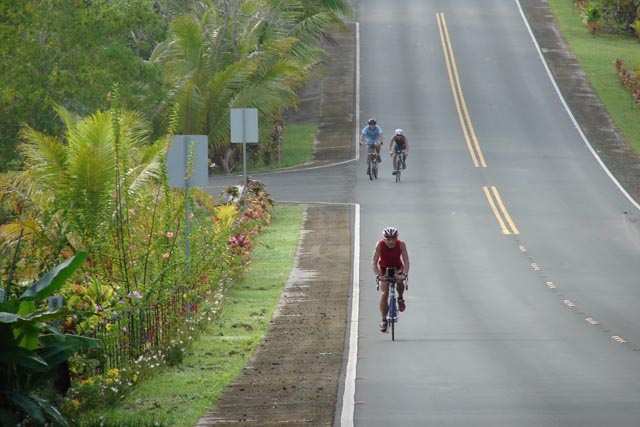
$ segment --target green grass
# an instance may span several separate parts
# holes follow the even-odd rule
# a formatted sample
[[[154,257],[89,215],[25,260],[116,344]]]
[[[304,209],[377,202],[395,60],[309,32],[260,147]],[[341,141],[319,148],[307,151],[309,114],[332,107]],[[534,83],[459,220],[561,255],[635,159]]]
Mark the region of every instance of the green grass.
[[[300,229],[303,208],[296,206],[275,206],[271,225],[263,230],[256,243],[249,271],[240,279],[231,285],[227,292],[222,309],[193,343],[180,366],[176,368],[165,368],[154,377],[141,381],[130,395],[117,407],[103,412],[106,420],[142,420],[151,418],[165,426],[192,427],[205,412],[211,408],[225,386],[232,381],[250,359],[264,335],[293,265]]]
[[[284,145],[282,163],[282,167],[286,167],[301,164],[312,160],[312,151],[317,125],[314,123],[292,124],[287,126]]]
[[[271,170],[295,166],[303,164],[312,160],[312,150],[317,126],[315,122],[295,124],[287,125],[284,140],[282,158],[279,164],[277,162],[270,165],[266,165],[259,163],[255,165],[249,164],[247,167],[249,172]]]
[[[558,20],[561,31],[573,49],[579,62],[606,108],[625,138],[638,153],[640,153],[640,105],[633,106],[630,93],[623,87],[616,73],[615,60],[621,59],[628,70],[637,70],[640,65],[640,45],[637,38],[601,34],[591,35],[581,21],[580,14],[570,0],[547,0],[550,6]]]

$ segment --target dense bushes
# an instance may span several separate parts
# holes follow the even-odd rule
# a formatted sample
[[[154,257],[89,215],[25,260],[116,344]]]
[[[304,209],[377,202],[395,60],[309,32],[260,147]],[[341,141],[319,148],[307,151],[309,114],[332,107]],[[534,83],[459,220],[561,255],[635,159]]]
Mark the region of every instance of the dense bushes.
[[[0,229],[0,245],[3,249],[0,270],[8,299],[18,295],[47,269],[85,250],[89,255],[87,261],[58,295],[62,296],[67,314],[61,319],[60,328],[63,332],[98,338],[105,346],[74,357],[70,366],[73,379],[68,410],[78,409],[88,404],[121,398],[128,388],[153,367],[178,361],[189,340],[197,333],[198,322],[210,318],[230,279],[242,273],[249,261],[253,237],[269,221],[272,202],[261,183],[251,180],[248,185],[247,210],[241,211],[244,201],[235,186],[216,200],[202,190],[192,189],[188,196],[183,189],[169,188],[164,171],[168,137],[152,142],[144,120],[136,113],[115,109],[80,119],[60,107],[59,113],[66,126],[64,136],[57,138],[26,127],[23,133],[25,141],[20,147],[25,160],[25,169],[2,184],[2,202],[10,218]],[[188,220],[190,235],[185,235]],[[188,238],[190,253],[185,252]],[[186,217],[188,203],[190,215]]]

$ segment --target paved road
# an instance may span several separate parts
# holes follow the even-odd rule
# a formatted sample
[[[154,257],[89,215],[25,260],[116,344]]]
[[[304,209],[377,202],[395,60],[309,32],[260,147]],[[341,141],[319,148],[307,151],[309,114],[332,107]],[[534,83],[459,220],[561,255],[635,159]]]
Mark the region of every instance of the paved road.
[[[361,209],[360,304],[358,354],[354,420],[357,426],[408,426],[632,426],[640,422],[640,309],[640,289],[637,285],[640,232],[637,207],[624,196],[595,159],[561,103],[543,65],[515,1],[499,0],[472,1],[362,0],[358,2],[361,56],[360,117],[376,116],[388,137],[396,126],[405,129],[412,145],[409,166],[400,184],[393,183],[388,157],[382,164],[383,175],[378,182],[369,182],[362,159],[333,167],[262,176],[277,200],[358,203]],[[380,230],[389,223],[398,226],[409,247],[413,264],[407,310],[400,319],[397,342],[378,332],[377,296],[371,280],[370,255]]]
[[[361,109],[364,116],[376,115],[388,135],[395,126],[406,130],[411,142],[410,166],[401,185],[391,182],[390,176],[372,186],[360,172],[355,192],[362,208],[363,248],[373,248],[375,236],[370,234],[388,224],[398,225],[410,248],[413,264],[407,310],[399,327],[400,341],[393,344],[377,331],[376,294],[363,279],[356,401],[355,424],[365,426],[401,425],[494,426],[631,426],[640,422],[640,352],[633,350],[640,341],[640,289],[637,285],[640,239],[636,209],[618,190],[590,153],[558,99],[514,1],[373,1],[359,2],[362,70]],[[361,276],[367,278],[369,253],[363,251]]]

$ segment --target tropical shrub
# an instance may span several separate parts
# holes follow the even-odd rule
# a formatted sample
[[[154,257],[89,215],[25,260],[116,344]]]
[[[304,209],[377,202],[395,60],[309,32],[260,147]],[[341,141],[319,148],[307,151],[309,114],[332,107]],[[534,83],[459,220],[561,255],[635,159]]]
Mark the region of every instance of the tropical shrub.
[[[581,14],[582,21],[584,25],[586,25],[590,32],[593,34],[597,33],[599,23],[602,18],[602,12],[599,6],[592,3],[588,3],[584,9]]]
[[[68,387],[66,373],[68,359],[79,350],[100,347],[100,342],[94,339],[68,334],[62,334],[53,323],[64,316],[64,310],[60,308],[51,308],[46,305],[46,298],[56,293],[87,258],[87,252],[80,252],[57,266],[31,285],[25,285],[15,282],[9,274],[0,302],[0,422],[2,426],[29,425],[33,423],[43,425],[49,420],[60,426],[69,425],[57,407],[55,391],[63,395]]]
[[[615,63],[618,77],[625,88],[630,91],[632,97],[635,103],[640,103],[640,79],[637,74],[630,71],[625,67],[623,61],[619,59],[616,59]]]
[[[636,37],[640,40],[640,19],[635,19],[631,25],[630,25],[631,27],[635,33]]]

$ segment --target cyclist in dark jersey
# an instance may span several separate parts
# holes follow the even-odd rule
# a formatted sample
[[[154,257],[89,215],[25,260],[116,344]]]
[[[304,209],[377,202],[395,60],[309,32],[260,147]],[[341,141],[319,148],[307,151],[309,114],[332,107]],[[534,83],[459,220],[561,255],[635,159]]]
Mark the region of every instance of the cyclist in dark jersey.
[[[402,129],[396,129],[393,137],[391,138],[389,146],[389,153],[393,159],[393,170],[392,174],[395,175],[397,168],[397,158],[399,153],[404,152],[404,163],[401,165],[404,170],[406,167],[406,160],[408,156],[409,147],[408,140]]]
[[[381,296],[379,306],[382,319],[380,326],[381,332],[386,332],[387,328],[387,324],[386,315],[388,308],[389,282],[383,279],[387,272],[387,268],[392,268],[396,278],[396,287],[398,294],[398,307],[400,311],[405,311],[406,305],[403,295],[405,289],[404,282],[408,274],[410,266],[406,244],[402,241],[398,239],[398,230],[394,227],[388,227],[383,230],[383,239],[377,242],[373,256],[372,265],[374,273],[380,280],[380,284]]]

